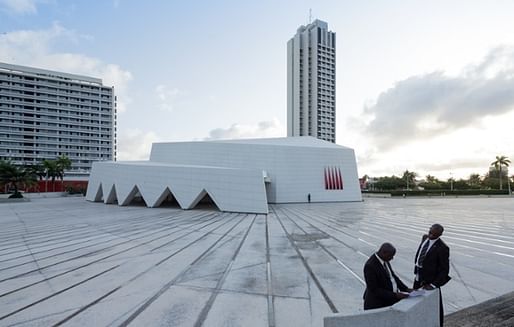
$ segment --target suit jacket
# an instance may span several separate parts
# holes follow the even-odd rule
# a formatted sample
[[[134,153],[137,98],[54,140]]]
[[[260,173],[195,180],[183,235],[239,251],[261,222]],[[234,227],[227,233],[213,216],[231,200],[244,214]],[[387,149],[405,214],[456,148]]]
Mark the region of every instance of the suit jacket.
[[[390,306],[399,301],[396,297],[394,292],[392,283],[387,274],[384,267],[374,253],[367,261],[364,267],[364,275],[366,283],[366,289],[364,295],[364,310],[372,309]],[[386,262],[392,275],[400,291],[407,291],[408,287],[399,279],[393,271],[390,264]]]
[[[446,284],[451,278],[449,275],[449,247],[440,239],[438,239],[427,252],[423,263],[423,267],[419,269],[415,266],[415,273],[419,273],[419,279],[420,285],[428,284],[432,284],[437,287],[440,287]],[[423,244],[423,241],[419,246],[415,258],[415,263],[416,263]]]

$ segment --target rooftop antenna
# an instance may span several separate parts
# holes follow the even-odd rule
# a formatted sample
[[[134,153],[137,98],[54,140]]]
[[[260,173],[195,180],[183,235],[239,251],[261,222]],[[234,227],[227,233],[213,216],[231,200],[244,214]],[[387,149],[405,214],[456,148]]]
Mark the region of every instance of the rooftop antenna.
[[[309,12],[309,25],[312,21],[312,10],[310,7]]]

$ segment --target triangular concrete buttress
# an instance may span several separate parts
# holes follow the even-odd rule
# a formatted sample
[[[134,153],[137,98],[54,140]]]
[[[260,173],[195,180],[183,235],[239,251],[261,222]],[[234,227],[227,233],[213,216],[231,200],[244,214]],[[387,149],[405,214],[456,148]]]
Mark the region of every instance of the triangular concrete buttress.
[[[180,202],[174,194],[170,189],[169,187],[166,187],[161,194],[154,202],[151,206],[152,207],[157,207],[161,206],[166,199],[170,197],[175,200],[179,207],[183,209],[183,208]]]
[[[147,206],[146,201],[143,197],[137,185],[134,185],[130,191],[128,192],[126,196],[119,201],[121,206],[126,206],[130,204],[138,193],[140,194],[146,207]]]
[[[197,195],[188,208],[188,209],[192,209],[196,207],[200,203],[204,200],[206,199],[210,199],[216,208],[217,210],[221,211],[221,209],[219,205],[217,204],[215,199],[206,189],[202,189],[202,191]]]
[[[110,187],[109,192],[105,193],[105,192],[103,193],[108,195],[106,196],[104,196],[104,203],[107,204],[113,204],[117,202],[118,200],[116,190],[116,188],[114,184],[112,184],[111,189]]]
[[[94,202],[101,202],[103,199],[103,194],[102,185],[103,184],[99,183],[98,187],[93,199]]]

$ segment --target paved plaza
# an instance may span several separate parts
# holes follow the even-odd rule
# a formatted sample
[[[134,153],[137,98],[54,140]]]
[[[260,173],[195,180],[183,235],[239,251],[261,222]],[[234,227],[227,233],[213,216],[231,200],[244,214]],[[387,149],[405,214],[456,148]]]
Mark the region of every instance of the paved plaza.
[[[368,257],[385,241],[393,242],[398,251],[392,263],[394,269],[407,284],[412,284],[414,254],[422,236],[433,222],[441,223],[446,229],[443,238],[451,250],[451,280],[443,289],[446,313],[450,313],[514,290],[514,198],[479,198],[369,199],[356,203],[270,205],[270,215],[224,213],[208,208],[185,211],[175,207],[147,208],[136,204],[124,207],[88,202],[79,197],[38,199],[23,203],[0,203],[0,326],[127,326],[322,326],[322,318],[334,312],[353,313],[362,310],[363,278],[362,268]]]

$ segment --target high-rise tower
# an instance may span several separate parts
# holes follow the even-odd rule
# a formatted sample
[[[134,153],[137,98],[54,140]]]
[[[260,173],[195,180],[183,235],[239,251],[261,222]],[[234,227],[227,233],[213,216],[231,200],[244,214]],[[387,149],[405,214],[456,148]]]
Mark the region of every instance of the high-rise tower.
[[[61,155],[65,155],[72,161],[72,167],[67,176],[88,174],[94,161],[116,160],[116,100],[113,87],[103,86],[101,79],[23,66],[0,63],[0,160],[10,160],[17,165],[31,165],[40,163],[46,159],[55,159]]]
[[[335,53],[336,37],[335,33],[328,30],[328,24],[318,19],[306,26],[300,26],[295,36],[287,42],[287,73],[288,77],[287,94],[287,136],[311,136],[335,143]]]

